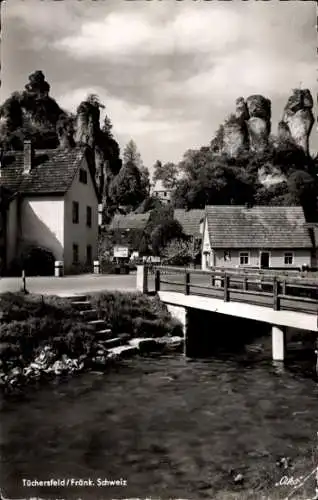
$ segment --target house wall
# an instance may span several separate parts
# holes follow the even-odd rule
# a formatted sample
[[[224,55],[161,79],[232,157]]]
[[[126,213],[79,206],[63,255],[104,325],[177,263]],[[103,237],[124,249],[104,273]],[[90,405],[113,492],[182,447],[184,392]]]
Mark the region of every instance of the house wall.
[[[210,244],[210,242],[208,230],[208,225],[206,219],[204,220],[203,227],[202,249],[201,262],[201,266],[203,270],[205,270],[214,265],[213,263],[214,259],[214,257]]]
[[[51,251],[56,260],[63,260],[64,234],[64,197],[42,196],[40,197],[27,197],[22,199],[20,209],[20,225],[19,246],[18,251],[21,252],[26,246],[33,245],[40,246]],[[14,218],[14,213],[11,217]]]
[[[10,203],[6,214],[7,218],[6,233],[6,262],[7,268],[16,256],[18,248],[17,249],[18,233],[19,229],[18,224],[18,198],[14,198]]]
[[[205,218],[203,228],[202,253],[202,269],[205,270],[212,266],[221,267],[259,267],[260,265],[260,249],[228,249],[230,248],[219,249],[211,249],[207,220]],[[312,253],[311,249],[264,249],[261,250],[270,251],[269,267],[276,268],[299,268],[305,264],[311,267],[312,261]],[[240,261],[239,254],[242,252],[249,251],[249,264],[245,266],[240,266]],[[284,252],[292,251],[294,255],[293,265],[284,265]],[[224,256],[224,252],[230,252],[230,260],[225,260]]]
[[[64,228],[64,265],[65,273],[71,272],[82,271],[86,266],[86,251],[87,245],[92,245],[92,259],[95,260],[98,258],[98,201],[97,197],[87,163],[84,158],[80,167],[87,171],[87,184],[79,183],[79,170],[77,173],[65,197]],[[74,224],[72,218],[72,202],[75,201],[79,203],[79,224]],[[73,267],[73,244],[77,244],[79,249],[79,265]],[[92,225],[89,229],[86,224],[86,206],[92,207]]]
[[[171,200],[171,191],[169,190],[164,190],[166,191],[160,190],[161,191],[155,190],[153,192],[153,196],[157,198],[163,203],[169,203]]]
[[[244,248],[242,249],[215,249],[215,266],[220,267],[260,267],[260,250],[254,249],[249,250]],[[261,249],[270,252],[269,267],[275,268],[298,268],[305,264],[311,266],[311,249]],[[249,251],[249,264],[245,266],[240,266],[239,253],[242,252]],[[292,251],[294,255],[293,265],[284,265],[284,252]],[[230,252],[230,260],[224,260],[224,254],[226,251]]]

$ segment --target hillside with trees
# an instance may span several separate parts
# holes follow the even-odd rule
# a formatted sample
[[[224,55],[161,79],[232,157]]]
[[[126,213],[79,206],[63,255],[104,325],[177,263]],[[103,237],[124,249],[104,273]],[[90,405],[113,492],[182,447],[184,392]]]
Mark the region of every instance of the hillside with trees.
[[[236,100],[235,110],[220,126],[210,143],[198,149],[186,151],[178,164],[156,160],[153,170],[153,181],[160,180],[166,188],[173,189],[172,206],[179,208],[203,208],[207,204],[240,204],[285,205],[302,204],[309,219],[316,219],[317,179],[317,158],[312,158],[308,151],[309,138],[314,120],[312,111],[313,100],[309,90],[295,89],[287,101],[276,135],[271,133],[271,101],[260,95],[249,96],[246,100],[242,96]],[[150,194],[150,175],[148,169],[144,166],[136,145],[132,140],[127,144],[121,158],[119,145],[113,135],[111,119],[105,111],[105,106],[96,95],[89,95],[78,106],[75,114],[63,110],[50,95],[50,87],[42,71],[34,71],[22,91],[15,91],[0,107],[0,145],[3,150],[22,150],[24,139],[31,139],[36,149],[71,148],[77,145],[88,145],[92,150],[94,159],[96,180],[103,205],[104,224],[109,222],[114,213],[141,212],[160,210],[162,204]],[[105,118],[101,124],[101,110]]]
[[[42,71],[36,71],[29,76],[29,81],[25,86],[24,90],[14,92],[0,107],[0,146],[3,151],[23,149],[23,140],[31,139],[35,149],[52,149],[59,148],[68,149],[78,145],[85,145],[91,148],[94,156],[95,174],[97,185],[105,208],[107,204],[108,194],[108,188],[113,177],[117,175],[121,168],[120,148],[112,133],[112,122],[106,113],[102,126],[100,122],[100,110],[105,108],[96,95],[90,95],[78,106],[75,114],[63,110],[55,100],[49,95],[50,87]]]
[[[270,101],[260,96],[252,96],[245,102],[242,97],[236,101],[236,113],[231,115],[220,127],[210,144],[199,149],[186,151],[178,167],[181,179],[176,181],[172,204],[179,208],[203,208],[208,204],[225,204],[290,205],[301,204],[304,208],[308,219],[316,219],[317,197],[317,159],[310,156],[308,149],[308,143],[313,121],[312,109],[313,101],[309,91],[296,89],[288,100],[276,136],[270,134],[271,124]]]

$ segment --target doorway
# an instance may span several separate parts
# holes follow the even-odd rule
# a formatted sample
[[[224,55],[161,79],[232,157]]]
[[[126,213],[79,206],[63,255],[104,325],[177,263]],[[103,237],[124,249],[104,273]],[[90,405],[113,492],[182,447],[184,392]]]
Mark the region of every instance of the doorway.
[[[262,252],[264,251],[260,252],[260,268],[263,269],[269,268],[269,264],[270,254],[269,252]]]

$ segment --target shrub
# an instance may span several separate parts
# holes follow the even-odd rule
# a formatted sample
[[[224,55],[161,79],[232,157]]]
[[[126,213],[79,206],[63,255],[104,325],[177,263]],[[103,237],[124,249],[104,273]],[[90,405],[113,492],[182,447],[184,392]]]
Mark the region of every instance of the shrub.
[[[181,325],[176,321],[172,319],[170,314],[166,308],[157,297],[151,298],[141,294],[133,293],[108,292],[92,296],[91,299],[93,306],[97,309],[99,317],[105,321],[114,333],[129,333],[136,337],[155,337],[173,334],[177,334],[182,335]]]
[[[28,360],[32,357],[33,353],[48,343],[52,344],[57,350],[59,354],[78,354],[82,352],[86,352],[88,343],[92,340],[93,333],[87,330],[87,326],[82,320],[79,314],[72,307],[70,301],[57,297],[45,297],[42,301],[42,297],[30,295],[6,293],[0,296],[0,308],[2,312],[2,316],[0,324],[0,345],[8,344],[21,352],[24,359]]]

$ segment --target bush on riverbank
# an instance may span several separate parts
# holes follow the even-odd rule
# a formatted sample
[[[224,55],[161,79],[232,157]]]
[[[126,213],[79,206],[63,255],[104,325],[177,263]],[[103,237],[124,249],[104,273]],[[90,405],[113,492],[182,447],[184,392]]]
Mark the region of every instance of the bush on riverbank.
[[[89,344],[92,339],[92,333],[87,330],[87,326],[76,311],[72,307],[70,301],[56,297],[46,297],[42,301],[42,297],[29,295],[8,293],[0,296],[0,308],[1,312],[0,327],[0,357],[5,360],[12,357],[13,353],[18,357],[21,365],[28,362],[39,349],[44,345],[50,344],[56,351],[60,355],[64,354],[76,356],[83,352],[87,351]]]
[[[130,293],[109,292],[96,294],[90,297],[93,308],[97,309],[99,318],[105,321],[114,333],[129,333],[134,337],[159,337],[167,335],[176,335],[183,336],[181,324],[172,318],[165,305],[156,297],[151,298],[139,293]]]
[[[78,311],[72,307],[71,300],[52,296],[42,296],[6,293],[0,296],[0,376],[13,370],[28,370],[28,366],[34,364],[36,373],[44,363],[47,369],[48,362],[59,362],[63,357],[66,365],[66,358],[70,360],[81,360],[78,366],[90,366],[97,355],[107,355],[107,349],[101,345],[102,340],[82,318]],[[116,292],[109,292],[101,294],[92,295],[90,299],[92,306],[97,309],[99,317],[105,320],[115,336],[121,333],[128,333],[130,337],[162,337],[178,335],[182,336],[181,326],[177,321],[173,320],[165,307],[158,299],[154,299],[135,293],[128,294]],[[59,367],[58,372],[63,368]]]

